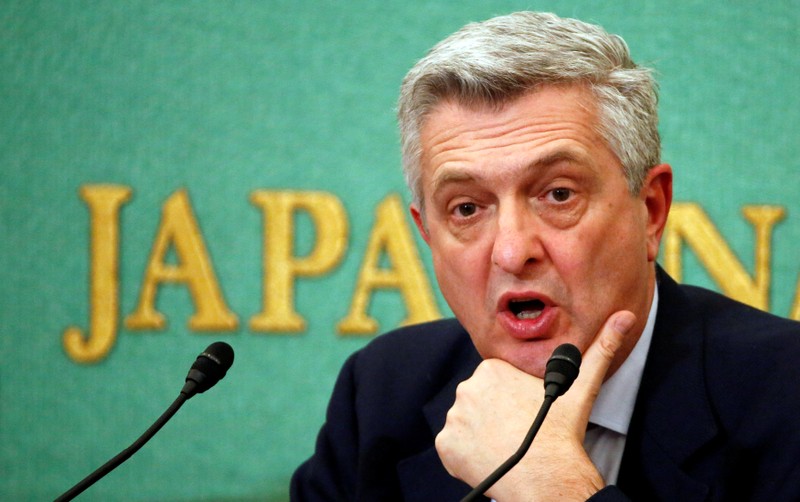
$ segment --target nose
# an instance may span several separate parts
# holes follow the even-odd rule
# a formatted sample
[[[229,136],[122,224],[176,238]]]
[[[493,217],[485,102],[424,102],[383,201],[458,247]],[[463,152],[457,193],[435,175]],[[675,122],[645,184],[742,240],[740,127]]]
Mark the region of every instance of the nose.
[[[533,264],[542,259],[545,253],[541,233],[542,222],[538,220],[533,209],[526,203],[516,203],[509,207],[502,207],[498,209],[492,255],[493,265],[510,274],[521,275]]]

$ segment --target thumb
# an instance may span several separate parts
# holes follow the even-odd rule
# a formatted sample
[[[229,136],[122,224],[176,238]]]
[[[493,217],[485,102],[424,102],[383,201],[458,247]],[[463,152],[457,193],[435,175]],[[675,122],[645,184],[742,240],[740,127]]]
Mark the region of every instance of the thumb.
[[[579,375],[575,382],[574,389],[569,393],[571,398],[579,400],[583,404],[581,408],[587,422],[592,407],[611,364],[617,352],[622,345],[626,335],[634,324],[636,319],[635,315],[628,311],[619,311],[609,316],[592,343],[584,353]]]

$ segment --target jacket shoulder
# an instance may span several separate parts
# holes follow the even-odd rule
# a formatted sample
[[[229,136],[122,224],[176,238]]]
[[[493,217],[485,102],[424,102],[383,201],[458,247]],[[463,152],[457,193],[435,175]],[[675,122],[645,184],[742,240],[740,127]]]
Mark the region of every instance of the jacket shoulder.
[[[793,356],[800,356],[800,322],[785,318],[763,311],[708,290],[693,286],[680,286],[681,290],[685,293],[689,303],[702,320],[707,342],[706,350],[709,356],[738,354],[743,359],[760,359],[779,362]]]
[[[436,388],[452,378],[455,373],[468,370],[467,377],[480,359],[466,331],[454,318],[403,327],[379,336],[353,355],[351,363],[356,381],[362,386],[380,388],[388,395],[406,393],[407,389]]]
[[[705,289],[689,286],[681,286],[702,320],[704,363],[709,392],[722,421],[730,431],[741,430],[758,431],[764,425],[778,431],[781,425],[790,426],[800,411],[800,323],[765,312]],[[792,425],[791,430],[800,432],[800,428]]]

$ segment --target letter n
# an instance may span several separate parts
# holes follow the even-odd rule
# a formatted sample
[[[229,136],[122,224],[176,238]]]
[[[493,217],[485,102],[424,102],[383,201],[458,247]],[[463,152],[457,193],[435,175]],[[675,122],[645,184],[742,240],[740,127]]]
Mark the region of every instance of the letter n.
[[[677,203],[672,205],[664,236],[664,268],[677,280],[682,280],[682,243],[686,242],[696,254],[698,258],[713,279],[727,296],[763,310],[769,310],[771,243],[772,229],[777,222],[785,217],[785,209],[775,206],[745,206],[742,211],[746,219],[755,227],[755,274],[751,277],[701,207],[695,203]]]

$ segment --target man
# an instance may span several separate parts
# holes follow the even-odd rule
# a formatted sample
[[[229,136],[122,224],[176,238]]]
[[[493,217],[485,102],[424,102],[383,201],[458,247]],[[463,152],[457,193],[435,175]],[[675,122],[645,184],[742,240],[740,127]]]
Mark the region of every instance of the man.
[[[555,347],[568,341],[585,353],[581,372],[572,389],[554,404],[532,447],[519,464],[488,490],[487,495],[502,502],[524,500],[800,500],[800,331],[799,324],[756,311],[711,292],[675,284],[654,262],[672,198],[672,168],[660,162],[655,85],[649,71],[633,64],[623,41],[595,26],[547,14],[518,13],[467,26],[432,49],[407,75],[400,92],[399,115],[406,177],[413,196],[412,215],[431,251],[438,283],[457,319],[410,327],[379,337],[347,361],[336,386],[314,456],[299,468],[292,481],[293,500],[459,500],[517,449],[542,402],[544,365]]]

